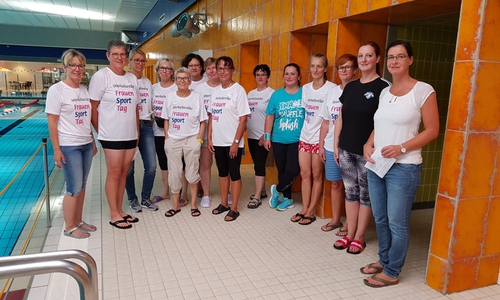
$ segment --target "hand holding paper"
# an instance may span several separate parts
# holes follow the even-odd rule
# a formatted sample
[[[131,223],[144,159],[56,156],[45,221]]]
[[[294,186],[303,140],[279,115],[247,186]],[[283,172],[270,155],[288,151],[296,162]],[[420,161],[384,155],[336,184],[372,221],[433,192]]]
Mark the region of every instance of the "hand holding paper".
[[[371,156],[371,158],[375,163],[366,162],[365,167],[370,170],[377,174],[380,178],[383,178],[388,171],[396,161],[396,158],[384,158],[381,153],[381,149],[380,147],[375,149],[375,150]]]

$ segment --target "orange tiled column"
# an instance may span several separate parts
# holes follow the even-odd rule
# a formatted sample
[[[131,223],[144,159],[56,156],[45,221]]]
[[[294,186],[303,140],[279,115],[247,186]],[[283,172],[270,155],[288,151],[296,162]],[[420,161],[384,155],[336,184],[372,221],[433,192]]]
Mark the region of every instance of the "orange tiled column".
[[[445,294],[495,284],[498,280],[500,260],[500,154],[499,146],[500,132],[500,91],[497,78],[500,71],[500,57],[498,53],[500,42],[496,35],[498,30],[497,19],[500,14],[500,2],[483,0],[463,0],[462,4],[456,56],[441,172],[437,197],[426,280],[428,285]]]

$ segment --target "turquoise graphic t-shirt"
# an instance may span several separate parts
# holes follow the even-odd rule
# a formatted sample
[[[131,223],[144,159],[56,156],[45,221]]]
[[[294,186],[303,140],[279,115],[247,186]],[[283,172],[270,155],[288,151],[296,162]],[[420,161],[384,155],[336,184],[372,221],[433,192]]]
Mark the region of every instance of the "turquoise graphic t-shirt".
[[[284,144],[291,144],[299,141],[301,130],[304,122],[305,112],[301,105],[302,87],[300,87],[296,93],[292,94],[287,93],[284,88],[275,91],[271,97],[266,110],[266,115],[274,115],[274,121],[271,141]]]

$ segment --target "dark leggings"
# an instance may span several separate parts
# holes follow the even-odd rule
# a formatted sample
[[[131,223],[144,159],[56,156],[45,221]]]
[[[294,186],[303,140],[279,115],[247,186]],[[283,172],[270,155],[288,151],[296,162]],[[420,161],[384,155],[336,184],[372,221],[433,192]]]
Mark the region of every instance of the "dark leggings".
[[[232,159],[229,157],[229,153],[230,147],[214,147],[215,153],[216,164],[218,169],[219,177],[226,177],[229,175],[231,181],[236,181],[241,179],[240,169],[242,154],[242,148],[238,148],[237,156]]]
[[[272,144],[274,156],[278,173],[278,184],[276,188],[278,192],[283,193],[283,196],[290,199],[292,198],[291,188],[293,183],[300,172],[300,169],[298,159],[298,142],[290,144],[284,144],[273,142]]]
[[[157,156],[160,168],[163,172],[168,170],[168,163],[164,147],[165,140],[165,136],[155,136],[155,144]],[[186,166],[185,161],[183,156],[182,158],[182,162],[183,166],[182,169],[184,172]]]
[[[268,153],[268,152],[264,147],[263,145],[261,146],[258,145],[259,140],[253,139],[248,139],[248,146],[252,159],[254,163],[254,171],[256,176],[266,176],[266,169],[265,164],[267,159]]]

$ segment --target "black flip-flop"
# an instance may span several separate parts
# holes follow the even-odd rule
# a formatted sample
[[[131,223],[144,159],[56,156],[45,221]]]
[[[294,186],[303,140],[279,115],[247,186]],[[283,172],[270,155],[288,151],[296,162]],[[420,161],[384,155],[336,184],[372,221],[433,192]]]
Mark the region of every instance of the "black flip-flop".
[[[177,210],[172,209],[168,210],[166,213],[165,211],[165,216],[168,217],[172,217],[174,216],[182,210],[180,209]]]
[[[348,232],[348,229],[341,229],[335,233],[336,236],[343,237],[347,236]]]
[[[303,214],[297,213],[290,219],[292,222],[298,222],[303,218],[305,217]],[[293,219],[294,217],[298,217],[299,218],[295,220]]]
[[[127,229],[132,228],[132,225],[130,224],[125,220],[118,220],[114,222],[109,221],[111,222],[109,222],[110,225],[119,229]],[[117,224],[121,224],[122,223],[126,223],[129,225],[127,226],[120,226]]]
[[[311,217],[307,216],[305,216],[300,220],[299,220],[299,224],[302,225],[309,225],[313,223],[316,219],[316,217],[315,216]],[[310,221],[306,223],[302,223],[300,222],[302,220],[308,220]]]
[[[233,221],[237,219],[239,217],[240,213],[232,210],[228,210],[230,211],[228,213],[224,219],[227,222]],[[232,218],[230,219],[225,219],[228,217]]]
[[[135,223],[139,222],[139,219],[136,217],[130,216],[132,215],[127,214],[127,215],[122,218],[129,223]]]
[[[328,223],[321,227],[321,230],[325,232],[328,232],[334,230],[334,229],[343,227],[343,225],[340,221],[338,224],[333,224],[333,225],[329,223]],[[324,226],[325,228],[326,226],[327,230],[323,229]]]
[[[230,210],[230,208],[228,207],[226,207],[221,204],[218,204],[220,205],[216,207],[216,208],[212,210],[212,214],[217,215],[218,215]]]

